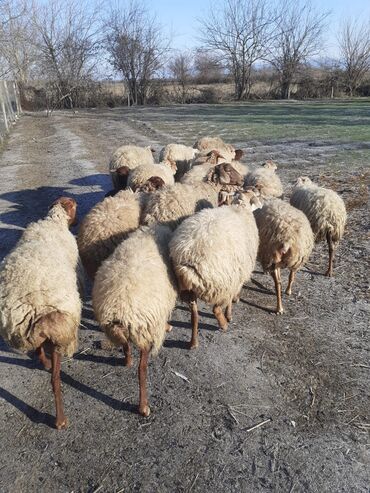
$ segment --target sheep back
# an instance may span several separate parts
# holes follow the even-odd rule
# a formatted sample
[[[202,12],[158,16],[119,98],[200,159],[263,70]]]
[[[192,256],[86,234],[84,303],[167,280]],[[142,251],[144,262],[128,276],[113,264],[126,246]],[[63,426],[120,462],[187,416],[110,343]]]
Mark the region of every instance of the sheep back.
[[[0,335],[14,347],[23,351],[28,351],[38,347],[35,343],[35,332],[37,328],[37,322],[46,315],[56,312],[63,314],[63,326],[56,327],[55,337],[53,341],[60,353],[69,355],[73,354],[77,345],[77,330],[80,322],[81,312],[81,301],[79,296],[76,270],[78,262],[78,251],[75,239],[68,229],[66,212],[58,205],[52,208],[46,218],[28,226],[15,248],[3,261],[0,267]]]
[[[337,193],[332,190],[328,189],[313,184],[309,186],[303,186],[294,188],[290,201],[291,205],[304,212],[310,223],[315,236],[316,242],[324,240],[328,231],[331,234],[333,242],[337,242],[343,237],[347,216],[345,205],[343,200]]]
[[[174,278],[169,261],[168,243],[171,237],[171,229],[161,225],[157,225],[153,227],[142,227],[117,247],[113,254],[100,267],[96,275],[92,293],[93,307],[97,320],[111,340],[115,343],[114,333],[110,329],[118,324],[122,326],[122,334],[140,349],[147,350],[151,349],[155,355],[162,345],[165,334],[167,322],[175,305],[177,292]]]
[[[249,186],[258,188],[263,198],[276,197],[282,197],[283,193],[283,187],[279,177],[274,170],[267,168],[260,167],[250,172],[246,175],[245,182],[245,186]]]
[[[154,176],[157,176],[163,179],[165,185],[174,185],[174,177],[172,169],[168,166],[163,164],[152,164],[150,165],[142,165],[138,166],[130,172],[127,185],[134,190],[147,182],[147,180]]]
[[[259,232],[260,242],[258,253],[258,259],[262,266],[264,271],[272,271],[274,267],[287,268],[297,270],[305,264],[311,254],[314,244],[313,233],[308,220],[302,212],[289,204],[279,199],[269,199],[264,204],[262,208],[258,209],[254,212]],[[280,262],[276,262],[276,252],[285,247],[288,251],[282,258]]]
[[[77,241],[82,262],[89,276],[93,278],[97,270],[103,261],[111,255],[118,244],[131,232],[135,230],[139,227],[142,208],[145,198],[145,194],[134,194],[132,191],[127,190],[118,192],[114,197],[108,197],[96,205],[91,210],[85,217],[81,223],[78,234]]]
[[[206,302],[219,305],[226,305],[239,293],[244,282],[249,279],[255,265],[258,246],[258,230],[251,209],[237,206],[225,206],[215,209],[204,210],[188,218],[176,229],[170,244],[170,254],[178,281],[180,291],[193,291],[197,297]]]
[[[150,194],[143,213],[143,224],[164,223],[172,229],[174,229],[187,217],[202,209],[207,208],[217,207],[218,203],[218,192],[211,184],[201,183],[193,186],[186,184],[176,183],[175,185],[166,189]]]

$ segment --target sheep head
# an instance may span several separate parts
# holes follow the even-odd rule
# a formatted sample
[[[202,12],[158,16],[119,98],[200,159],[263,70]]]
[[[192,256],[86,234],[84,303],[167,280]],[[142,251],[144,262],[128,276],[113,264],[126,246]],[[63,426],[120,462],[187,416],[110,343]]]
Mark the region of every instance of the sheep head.
[[[213,150],[209,152],[208,152],[206,156],[207,158],[207,162],[213,164],[217,164],[220,159],[225,159],[217,150]]]
[[[249,190],[238,191],[233,200],[233,204],[239,205],[244,207],[249,206],[250,206],[251,210],[253,211],[257,209],[262,208],[263,204],[261,199],[260,198],[252,189],[247,189]]]
[[[77,218],[76,214],[77,210],[77,202],[73,199],[69,197],[60,197],[51,205],[50,209],[54,207],[55,205],[60,204],[65,211],[66,211],[68,218],[68,224],[69,226],[73,226],[77,224]]]
[[[163,179],[157,176],[152,176],[154,177],[149,178],[144,184],[139,187],[135,188],[135,192],[152,192],[162,188],[166,185]]]
[[[277,166],[276,163],[271,160],[267,160],[262,166],[266,169],[271,169],[273,171],[277,170]]]
[[[127,166],[121,166],[115,170],[116,178],[117,176],[116,185],[116,189],[117,191],[125,189],[127,186],[128,179],[130,171],[130,168]]]
[[[236,150],[235,151],[235,155],[234,160],[237,161],[241,160],[244,154],[243,150],[239,149],[238,149]]]
[[[310,178],[305,176],[302,176],[298,178],[294,186],[296,187],[300,187],[310,185],[312,184],[312,182]]]
[[[228,163],[222,163],[210,169],[206,176],[206,181],[216,183],[216,184],[238,186],[243,186],[243,177]]]

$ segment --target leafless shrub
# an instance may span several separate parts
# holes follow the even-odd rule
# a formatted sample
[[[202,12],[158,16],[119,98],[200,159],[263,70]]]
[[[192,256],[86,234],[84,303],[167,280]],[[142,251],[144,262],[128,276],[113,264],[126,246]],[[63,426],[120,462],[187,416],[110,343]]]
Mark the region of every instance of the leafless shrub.
[[[370,20],[360,23],[359,21],[347,20],[344,23],[338,36],[341,62],[344,72],[344,78],[347,91],[351,98],[363,80],[365,75],[370,69]]]
[[[289,99],[293,80],[301,66],[311,57],[315,55],[319,52],[322,45],[322,36],[325,25],[325,21],[328,16],[328,12],[319,13],[312,7],[311,0],[282,0],[278,7],[278,13],[275,18],[276,29],[268,58],[277,71],[280,77],[281,89],[281,97],[284,99]]]
[[[105,41],[106,48],[109,54],[110,61],[116,71],[122,75],[127,85],[131,104],[137,104],[141,105],[146,103],[152,85],[159,71],[165,63],[167,54],[169,50],[169,44],[164,38],[161,27],[155,17],[151,16],[139,1],[131,1],[128,7],[122,10],[112,10],[106,24],[107,34]]]
[[[207,48],[219,54],[219,59],[228,66],[233,77],[235,88],[235,97],[239,100],[247,98],[250,94],[252,69],[254,64],[265,57],[274,35],[273,31],[275,16],[267,0],[225,0],[222,6],[213,6],[205,19],[200,20],[202,28],[202,41]]]
[[[169,72],[173,79],[177,82],[177,86],[175,86],[175,95],[177,102],[182,103],[182,104],[186,103],[189,96],[190,90],[190,85],[193,79],[193,66],[192,62],[193,58],[190,52],[184,52],[175,55],[170,61],[169,66]]]

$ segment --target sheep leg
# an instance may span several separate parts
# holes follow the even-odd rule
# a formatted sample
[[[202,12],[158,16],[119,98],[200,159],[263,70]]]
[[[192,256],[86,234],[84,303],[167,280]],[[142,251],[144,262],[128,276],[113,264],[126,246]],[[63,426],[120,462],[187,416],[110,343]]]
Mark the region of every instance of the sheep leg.
[[[225,310],[225,316],[227,321],[230,322],[232,321],[232,302],[230,302],[227,306]]]
[[[66,428],[68,423],[64,413],[63,405],[62,401],[61,388],[60,372],[61,366],[61,355],[57,352],[54,344],[52,344],[51,355],[52,368],[52,372],[51,381],[54,395],[56,411],[56,418],[55,425],[58,430]]]
[[[124,366],[131,368],[133,363],[131,347],[129,342],[124,342],[123,345],[123,350],[125,358],[124,362]]]
[[[220,328],[224,331],[228,330],[227,329],[227,321],[223,313],[222,309],[219,305],[215,305],[213,308],[213,312],[218,322]]]
[[[335,250],[331,234],[330,232],[327,232],[326,236],[329,250],[329,265],[327,270],[325,274],[325,276],[332,277],[333,273],[333,269],[334,253]]]
[[[145,350],[140,350],[140,361],[138,369],[139,385],[139,412],[142,416],[147,417],[150,415],[150,409],[148,404],[147,393],[147,369],[148,363],[149,351]]]
[[[280,270],[279,268],[275,268],[271,273],[272,276],[275,284],[275,288],[277,299],[277,303],[276,314],[282,314],[284,310],[283,311],[282,300],[282,296],[281,281]]]
[[[36,349],[36,355],[37,355],[40,362],[44,367],[44,369],[49,370],[52,368],[52,363],[50,359],[46,356],[44,346],[42,345]]]
[[[172,331],[173,327],[168,323],[166,325],[166,331],[167,333]]]
[[[288,285],[285,292],[287,295],[291,295],[292,291],[292,285],[294,281],[296,272],[297,271],[291,270],[289,276],[289,278]]]
[[[198,333],[199,318],[197,304],[197,299],[194,293],[190,293],[190,300],[189,305],[191,313],[192,334],[191,339],[189,345],[189,349],[195,349],[199,346]]]

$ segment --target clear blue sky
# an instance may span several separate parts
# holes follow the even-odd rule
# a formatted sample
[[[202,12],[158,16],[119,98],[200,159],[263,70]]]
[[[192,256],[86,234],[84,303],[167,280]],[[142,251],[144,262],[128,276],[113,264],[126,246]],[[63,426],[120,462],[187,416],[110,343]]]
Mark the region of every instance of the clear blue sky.
[[[206,14],[210,5],[213,5],[221,0],[146,0],[146,4],[151,11],[156,13],[158,19],[167,30],[172,32],[173,36],[173,41],[172,46],[177,49],[192,48],[200,44],[197,39],[198,33],[198,25],[196,18]],[[313,0],[314,5],[320,10],[328,10],[332,11],[328,24],[327,41],[328,39],[328,52],[326,55],[331,56],[335,55],[335,48],[336,32],[341,20],[345,17],[349,16],[363,20],[366,18],[370,20],[370,0]]]

